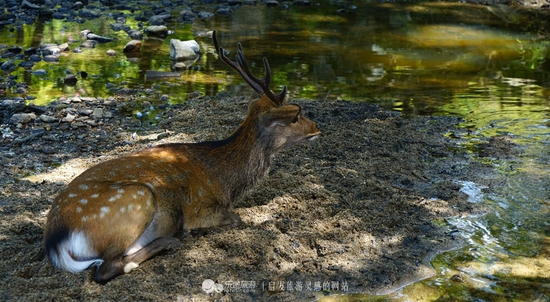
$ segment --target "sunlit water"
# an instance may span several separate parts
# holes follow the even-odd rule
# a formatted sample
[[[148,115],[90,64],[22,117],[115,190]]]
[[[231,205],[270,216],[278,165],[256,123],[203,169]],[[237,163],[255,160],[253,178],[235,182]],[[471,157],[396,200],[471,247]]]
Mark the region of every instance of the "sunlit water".
[[[468,242],[464,248],[439,255],[432,261],[438,273],[435,277],[415,283],[384,299],[417,301],[450,300],[506,301],[513,299],[521,301],[550,300],[550,231],[549,227],[550,181],[550,105],[549,101],[550,69],[547,56],[550,42],[538,38],[537,28],[520,25],[528,23],[519,13],[501,6],[478,6],[438,2],[362,4],[355,8],[326,1],[313,1],[312,5],[268,8],[263,5],[239,7],[229,16],[216,16],[195,22],[193,26],[173,22],[168,26],[174,32],[165,40],[147,39],[142,46],[141,59],[131,63],[120,51],[129,40],[125,33],[110,31],[108,24],[114,22],[108,17],[79,24],[54,20],[24,26],[16,31],[0,30],[0,44],[36,47],[43,43],[60,43],[79,39],[79,31],[90,28],[97,34],[118,38],[116,42],[98,45],[95,49],[85,49],[79,54],[70,52],[62,55],[58,63],[39,62],[32,70],[44,69],[48,72],[42,76],[20,68],[9,74],[29,84],[28,94],[35,104],[44,104],[54,99],[77,95],[107,97],[123,88],[138,89],[154,88],[151,93],[142,92],[155,106],[166,101],[160,95],[166,95],[171,103],[183,102],[193,94],[212,95],[224,91],[234,94],[251,92],[242,80],[217,59],[210,38],[194,36],[196,32],[217,29],[221,43],[234,57],[237,42],[242,42],[245,54],[255,73],[262,76],[261,57],[268,57],[273,71],[273,89],[277,90],[288,84],[292,96],[312,98],[322,101],[335,98],[378,103],[408,116],[429,114],[462,116],[466,121],[462,126],[470,130],[457,140],[476,156],[476,145],[488,137],[506,134],[525,149],[522,154],[510,160],[478,159],[492,162],[507,179],[502,188],[488,195],[473,194],[482,190],[474,184],[464,184],[473,201],[487,204],[491,210],[488,214],[466,219],[458,217],[449,219],[449,227]],[[147,70],[170,71],[169,42],[170,38],[198,40],[202,50],[201,58],[178,78],[146,79]],[[76,72],[86,71],[90,77],[78,81],[75,87],[63,85],[66,69]],[[113,57],[105,56],[107,49],[115,49],[119,54]],[[127,24],[135,29],[139,24],[129,16]],[[346,13],[336,13],[341,8],[347,8]],[[7,95],[18,96],[9,90]],[[197,6],[197,10],[210,8]]]

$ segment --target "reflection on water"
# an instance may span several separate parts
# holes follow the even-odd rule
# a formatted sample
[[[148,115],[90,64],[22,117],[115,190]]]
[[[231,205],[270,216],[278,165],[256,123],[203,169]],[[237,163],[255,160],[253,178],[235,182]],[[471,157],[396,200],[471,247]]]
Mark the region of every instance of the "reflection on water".
[[[515,160],[491,160],[507,178],[506,185],[495,193],[475,200],[487,204],[492,210],[489,214],[468,220],[450,218],[449,223],[468,240],[465,248],[438,256],[434,261],[439,275],[403,289],[389,300],[500,300],[502,295],[507,299],[530,300],[548,300],[550,275],[550,230],[548,225],[550,196],[550,140],[549,65],[546,61],[550,42],[536,37],[537,29],[523,31],[524,17],[506,6],[485,6],[435,2],[407,3],[366,3],[343,14],[336,13],[341,5],[322,0],[308,7],[268,8],[262,5],[240,7],[229,16],[219,16],[197,21],[193,26],[173,23],[169,27],[175,31],[166,40],[144,39],[140,60],[128,60],[120,51],[129,40],[125,33],[110,31],[108,24],[114,22],[106,17],[80,24],[51,20],[23,26],[23,30],[0,30],[0,44],[34,47],[47,43],[78,42],[80,30],[91,29],[97,34],[118,38],[115,42],[100,44],[94,49],[83,49],[82,53],[64,53],[57,63],[38,62],[30,71],[19,67],[9,75],[29,85],[28,95],[35,98],[34,103],[43,104],[60,97],[81,96],[111,96],[122,89],[150,89],[145,93],[155,107],[161,101],[160,94],[166,94],[171,102],[183,102],[191,92],[212,95],[228,89],[230,94],[251,93],[246,84],[216,57],[210,38],[194,36],[195,32],[217,29],[223,46],[234,55],[240,41],[254,73],[262,74],[261,57],[268,57],[273,73],[273,89],[277,90],[288,84],[293,97],[315,98],[321,100],[338,98],[379,103],[407,115],[424,114],[459,115],[467,121],[462,125],[470,130],[463,148],[476,152],[479,143],[488,137],[506,135],[525,148],[524,153]],[[147,70],[170,71],[169,38],[197,40],[203,50],[200,59],[179,78],[145,80]],[[64,86],[63,79],[67,69],[75,72],[86,71],[90,77],[78,81],[76,87]],[[120,53],[113,57],[105,56],[107,49],[115,49]],[[129,27],[138,28],[136,20],[127,17]],[[16,92],[8,90],[9,96],[18,96]]]

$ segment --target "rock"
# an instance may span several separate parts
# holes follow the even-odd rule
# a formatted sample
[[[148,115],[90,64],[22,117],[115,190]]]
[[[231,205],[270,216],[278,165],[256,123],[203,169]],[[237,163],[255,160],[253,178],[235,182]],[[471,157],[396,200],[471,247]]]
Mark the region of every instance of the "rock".
[[[42,114],[44,115],[40,115],[39,118],[42,122],[49,123],[56,122],[58,119],[52,116],[46,115]]]
[[[27,56],[29,56],[37,53],[37,49],[34,47],[30,47],[24,50],[26,51],[22,52]]]
[[[115,31],[124,31],[126,32],[130,30],[131,29],[130,26],[127,25],[122,23],[112,23],[114,24],[110,24],[111,29]]]
[[[197,14],[200,19],[203,19],[211,17],[214,15],[213,13],[204,11],[199,11]]]
[[[42,76],[47,74],[49,72],[45,69],[38,69],[34,71],[31,73],[38,76]]]
[[[26,124],[36,118],[36,115],[33,113],[16,113],[18,114],[13,114],[11,118],[10,117],[10,122],[14,124]]]
[[[142,40],[143,38],[143,34],[140,30],[134,29],[130,29],[132,30],[128,30],[127,33],[133,40]]]
[[[68,86],[75,86],[78,80],[74,74],[67,74],[64,80],[64,84]]]
[[[83,18],[97,18],[101,16],[100,12],[94,10],[88,9],[81,9],[80,11],[79,9],[78,15]]]
[[[92,116],[94,119],[98,119],[102,118],[104,113],[102,108],[95,108],[92,114]]]
[[[226,16],[231,14],[232,12],[232,10],[228,7],[223,7],[219,8],[216,12],[217,16],[218,15]]]
[[[83,42],[80,44],[80,47],[87,48],[95,48],[95,45],[98,44],[98,41],[92,40],[88,40]]]
[[[43,146],[41,149],[41,151],[45,154],[53,154],[55,153],[55,149],[53,147],[49,146]]]
[[[19,63],[18,66],[24,68],[31,68],[35,66],[34,62],[30,61],[23,61]]]
[[[266,5],[269,7],[274,7],[279,5],[279,2],[275,0],[268,0],[267,2],[266,0]]]
[[[115,50],[110,49],[106,51],[106,55],[109,56],[116,56],[116,54],[117,54]]]
[[[176,39],[170,39],[170,59],[176,61],[192,60],[198,57],[200,53],[200,48],[197,42],[193,40],[183,41]]]
[[[242,5],[242,1],[240,0],[228,0],[227,3],[229,6],[233,6]]]
[[[130,53],[139,52],[141,48],[142,42],[143,41],[137,40],[132,40],[128,42],[123,49],[123,53]]]
[[[106,118],[111,118],[113,115],[111,111],[105,111],[103,117]]]
[[[187,69],[187,65],[183,62],[179,62],[175,63],[172,67],[172,70],[175,71],[182,71]]]
[[[57,44],[44,44],[40,46],[40,50],[44,56],[47,55],[54,55],[60,52],[61,52],[61,50]]]
[[[70,50],[69,45],[68,43],[61,43],[63,44],[59,44],[58,47],[61,52],[65,51],[69,51]]]
[[[8,46],[7,51],[14,54],[18,54],[22,52],[22,47],[18,46],[11,46],[13,47],[9,47]]]
[[[33,54],[29,56],[29,60],[33,62],[38,62],[42,61],[42,58],[40,56],[36,54]]]
[[[69,123],[75,120],[76,116],[72,114],[68,113],[67,116],[62,119],[62,122],[69,122]]]
[[[55,62],[59,61],[59,58],[57,56],[53,55],[47,55],[43,57],[43,60],[46,62]]]
[[[104,37],[106,36],[100,36],[91,32],[86,34],[86,38],[89,40],[93,40],[98,42],[99,43],[106,43],[111,42],[115,40],[114,38]]]
[[[152,36],[156,36],[163,37],[167,35],[168,31],[167,27],[163,25],[153,25],[155,26],[151,26],[147,27],[146,31],[148,35]]]
[[[145,76],[146,80],[156,79],[161,78],[178,77],[182,76],[180,72],[167,72],[161,71],[147,70]]]
[[[192,22],[196,17],[196,16],[191,10],[187,9],[186,10],[182,10],[179,14],[178,20],[181,22]]]
[[[163,25],[172,18],[172,15],[167,13],[165,14],[155,15],[151,17],[150,16],[149,23],[151,25]]]
[[[0,65],[0,69],[4,71],[9,72],[13,71],[16,67],[16,66],[13,60],[9,60],[11,61],[7,61]]]
[[[40,9],[40,6],[29,2],[27,0],[23,0],[21,3],[21,8],[24,9]]]
[[[66,15],[62,13],[58,12],[53,12],[55,13],[52,13],[51,17],[54,19],[62,20],[65,19]]]

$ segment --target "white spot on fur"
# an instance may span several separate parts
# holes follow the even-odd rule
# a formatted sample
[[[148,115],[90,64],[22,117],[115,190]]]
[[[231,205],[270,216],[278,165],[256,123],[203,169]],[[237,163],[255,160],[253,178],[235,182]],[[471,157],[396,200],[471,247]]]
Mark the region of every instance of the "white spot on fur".
[[[110,208],[106,206],[102,206],[100,210],[102,215],[103,214],[110,212]]]
[[[123,213],[124,213],[126,209],[123,205],[120,209],[120,212]]]
[[[82,190],[88,190],[89,188],[89,186],[85,184],[81,184],[80,186],[79,184],[79,188]]]
[[[81,220],[84,222],[86,222],[88,220],[88,216],[83,216]]]
[[[116,191],[119,193],[124,193],[124,189],[121,188]]]
[[[76,210],[77,213],[81,213],[82,212],[82,208],[81,207],[77,207]]]
[[[96,193],[94,194],[93,195],[92,193],[91,198],[96,198],[100,195]]]
[[[79,202],[82,204],[87,204],[88,200],[87,202],[87,199],[81,199]]]
[[[138,190],[137,193],[138,195],[143,196],[145,195],[145,192],[142,190]]]
[[[133,209],[133,204],[129,204],[127,207],[129,212],[130,211]]]
[[[74,193],[70,193],[69,192],[68,197],[73,198],[77,196],[78,195]]]
[[[137,195],[133,194],[132,197],[133,199],[137,199]]]
[[[110,202],[114,202],[116,199],[116,197],[114,196],[112,197],[111,197],[107,200]]]

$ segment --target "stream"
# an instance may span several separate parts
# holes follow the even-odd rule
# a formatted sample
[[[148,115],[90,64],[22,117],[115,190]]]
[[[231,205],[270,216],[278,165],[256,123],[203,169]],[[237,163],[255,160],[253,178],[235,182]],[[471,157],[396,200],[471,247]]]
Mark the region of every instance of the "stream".
[[[237,43],[241,43],[254,72],[261,76],[261,57],[268,57],[273,73],[273,91],[289,85],[291,96],[318,100],[339,99],[376,103],[383,107],[401,112],[406,117],[418,115],[452,115],[462,117],[465,121],[461,126],[469,131],[457,139],[458,145],[480,161],[490,162],[507,180],[495,192],[487,193],[476,183],[463,184],[463,190],[473,202],[482,203],[491,210],[486,214],[466,219],[457,216],[444,221],[450,232],[466,240],[465,247],[437,255],[432,261],[436,276],[416,282],[386,296],[344,295],[329,300],[433,301],[550,301],[550,137],[550,40],[542,34],[532,16],[508,7],[445,2],[373,2],[357,3],[314,0],[309,5],[301,6],[281,3],[278,7],[268,7],[264,4],[236,6],[229,16],[215,15],[188,23],[177,22],[176,17],[168,24],[171,32],[167,39],[144,39],[139,60],[128,60],[121,50],[130,39],[124,32],[114,32],[108,25],[115,22],[109,14],[80,23],[51,19],[20,26],[15,30],[0,29],[0,51],[12,46],[38,47],[42,44],[80,41],[79,33],[86,29],[117,40],[78,52],[63,53],[55,63],[40,61],[31,69],[18,68],[9,74],[2,74],[2,81],[12,80],[25,83],[27,88],[24,94],[6,88],[8,97],[23,97],[37,105],[46,104],[55,99],[76,96],[108,97],[123,91],[140,95],[151,103],[151,117],[162,102],[179,103],[198,95],[214,95],[226,90],[231,94],[250,93],[247,85],[218,59],[211,41],[204,33],[216,28],[222,45],[234,56]],[[147,70],[171,71],[169,53],[171,37],[183,40],[196,39],[201,48],[201,57],[177,78],[147,79]],[[507,158],[480,157],[479,145],[490,137],[505,137],[518,145],[522,151]],[[66,85],[63,80],[68,70],[76,73],[85,71],[89,77],[79,79],[76,85]],[[122,11],[127,15],[126,24],[133,28],[141,27],[130,11]],[[213,4],[199,4],[193,10],[213,10]],[[114,57],[105,55],[110,48],[118,52]],[[175,16],[182,10],[173,10]]]

